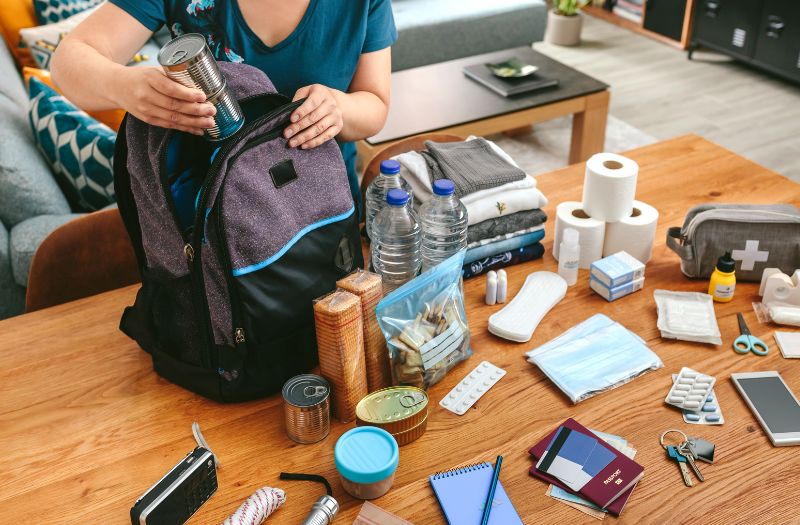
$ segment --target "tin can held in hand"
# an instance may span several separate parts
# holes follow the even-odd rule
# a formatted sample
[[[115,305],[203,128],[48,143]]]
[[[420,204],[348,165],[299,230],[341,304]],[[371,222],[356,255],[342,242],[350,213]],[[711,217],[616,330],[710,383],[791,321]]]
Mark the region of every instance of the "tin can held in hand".
[[[208,102],[216,107],[215,126],[205,130],[205,137],[212,141],[223,140],[238,131],[244,123],[244,117],[238,102],[227,89],[225,79],[208,47],[204,36],[196,33],[190,33],[178,37],[167,43],[159,52],[158,59],[167,76],[173,80],[187,87],[201,90],[207,97]]]
[[[293,377],[284,384],[282,391],[284,406],[286,431],[289,438],[298,443],[305,444],[315,443],[323,439],[330,433],[330,385],[326,379],[310,373]]]

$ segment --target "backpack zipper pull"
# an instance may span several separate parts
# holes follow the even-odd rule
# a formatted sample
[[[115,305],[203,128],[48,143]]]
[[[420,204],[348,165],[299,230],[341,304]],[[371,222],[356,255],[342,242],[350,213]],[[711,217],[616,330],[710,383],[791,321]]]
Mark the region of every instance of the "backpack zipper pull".
[[[243,329],[241,328],[236,328],[234,333],[235,335],[235,342],[236,344],[240,344],[245,342],[245,333]]]
[[[190,243],[186,243],[184,247],[184,253],[188,262],[190,266],[193,262],[194,258],[194,251],[192,246]]]

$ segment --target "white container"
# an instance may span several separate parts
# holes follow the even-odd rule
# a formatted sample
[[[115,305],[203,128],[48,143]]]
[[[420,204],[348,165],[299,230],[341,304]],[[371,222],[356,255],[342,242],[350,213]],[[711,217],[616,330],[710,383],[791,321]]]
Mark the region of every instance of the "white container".
[[[563,232],[563,237],[559,249],[559,258],[558,273],[567,283],[570,287],[577,282],[580,255],[579,232],[572,228],[566,228]]]

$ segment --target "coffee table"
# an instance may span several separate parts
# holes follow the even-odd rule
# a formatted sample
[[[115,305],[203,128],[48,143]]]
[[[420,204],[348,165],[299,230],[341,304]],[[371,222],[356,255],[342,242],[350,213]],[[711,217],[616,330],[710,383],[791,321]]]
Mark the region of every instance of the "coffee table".
[[[378,150],[404,138],[430,132],[448,133],[465,137],[469,135],[486,135],[512,130],[567,115],[573,115],[573,124],[569,164],[586,160],[593,154],[603,150],[610,93],[607,85],[593,78],[527,47],[519,47],[400,71],[392,74],[391,104],[387,121],[382,131],[375,136],[357,143],[364,167]],[[559,86],[508,98],[497,94],[463,75],[463,67],[476,64],[501,62],[515,56],[525,62],[539,67],[538,75],[559,80]]]
[[[394,488],[375,503],[418,525],[439,525],[445,522],[428,482],[428,475],[460,465],[490,460],[503,453],[502,482],[525,524],[597,524],[595,520],[545,496],[546,485],[528,474],[528,448],[567,417],[574,417],[586,426],[626,437],[638,451],[636,458],[647,470],[620,518],[619,523],[796,523],[800,510],[800,456],[796,447],[774,448],[730,382],[731,372],[778,369],[794,393],[800,393],[800,365],[782,358],[771,337],[774,327],[758,323],[749,304],[757,298],[758,284],[739,283],[733,302],[715,306],[724,344],[720,347],[660,339],[652,293],[656,289],[703,291],[706,281],[690,281],[681,275],[678,258],[663,244],[667,227],[680,224],[688,208],[701,202],[800,203],[800,185],[696,136],[690,135],[627,152],[641,167],[637,198],[656,206],[661,214],[653,260],[648,265],[644,290],[610,304],[589,290],[585,270],[562,302],[546,316],[529,343],[515,345],[487,333],[487,317],[499,308],[484,305],[482,277],[465,281],[465,297],[474,355],[429,391],[431,407],[426,434],[402,448]],[[132,502],[194,446],[190,425],[197,420],[222,463],[219,490],[190,521],[194,524],[219,524],[258,488],[270,484],[287,490],[287,502],[265,525],[298,524],[322,492],[316,483],[278,481],[280,471],[323,474],[330,480],[343,509],[335,523],[351,524],[361,504],[344,493],[333,464],[334,441],[353,425],[333,424],[330,437],[314,445],[297,445],[285,437],[281,396],[231,406],[211,402],[163,380],[153,372],[149,357],[117,329],[122,308],[133,301],[136,285],[0,322],[0,451],[0,523],[126,524]],[[639,334],[664,362],[665,368],[645,374],[625,385],[574,405],[534,366],[526,362],[522,354],[599,311]],[[687,425],[663,400],[671,383],[670,374],[686,365],[719,378],[715,389],[727,422],[721,427]],[[667,461],[658,441],[661,431],[676,427],[717,444],[717,462],[699,465],[707,481],[684,488],[675,464]],[[440,408],[437,404],[458,381],[484,359],[508,372],[467,414],[459,417]],[[550,198],[549,215],[560,201],[580,199],[584,168],[579,164],[537,177],[540,189]],[[736,313],[742,311],[752,332],[772,347],[767,357],[737,355],[728,345],[738,333]],[[508,268],[510,297],[517,292],[529,272],[556,269],[549,241],[544,259]],[[553,238],[553,221],[546,224],[546,239]]]

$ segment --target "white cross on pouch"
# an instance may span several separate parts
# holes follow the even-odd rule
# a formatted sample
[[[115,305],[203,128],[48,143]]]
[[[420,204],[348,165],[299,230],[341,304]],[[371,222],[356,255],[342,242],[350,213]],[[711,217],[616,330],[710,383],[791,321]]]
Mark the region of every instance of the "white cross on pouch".
[[[766,262],[769,257],[769,251],[759,251],[759,240],[747,240],[745,246],[745,250],[732,250],[732,259],[741,261],[740,270],[744,270],[746,271],[753,270],[756,262]]]

